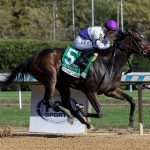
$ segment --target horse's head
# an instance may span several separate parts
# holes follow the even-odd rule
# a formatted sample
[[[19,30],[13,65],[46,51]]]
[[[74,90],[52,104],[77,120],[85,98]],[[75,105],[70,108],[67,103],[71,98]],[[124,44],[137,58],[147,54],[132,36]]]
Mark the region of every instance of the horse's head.
[[[119,48],[129,54],[135,53],[136,54],[137,54],[150,58],[150,43],[145,39],[143,35],[142,35],[136,31],[128,31],[126,32],[122,32],[118,33],[118,37],[117,39],[119,47]]]

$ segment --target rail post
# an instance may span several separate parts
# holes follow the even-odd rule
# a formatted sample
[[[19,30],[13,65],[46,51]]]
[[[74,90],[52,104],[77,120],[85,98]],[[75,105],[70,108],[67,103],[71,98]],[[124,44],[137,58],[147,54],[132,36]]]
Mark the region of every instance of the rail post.
[[[140,85],[137,85],[138,91],[138,108],[139,122],[139,134],[142,135],[143,135],[143,122],[142,109],[143,109],[142,106],[142,87],[144,86]]]

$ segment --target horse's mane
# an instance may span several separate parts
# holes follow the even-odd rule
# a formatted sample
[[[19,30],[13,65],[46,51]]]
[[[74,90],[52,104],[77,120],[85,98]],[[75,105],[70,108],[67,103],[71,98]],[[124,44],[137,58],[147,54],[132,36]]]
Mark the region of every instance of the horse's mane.
[[[126,34],[127,33],[120,31],[122,30],[119,30],[116,35],[116,39],[114,40],[113,44],[110,48],[103,50],[97,50],[100,55],[101,56],[105,56],[110,54],[113,53],[118,45],[119,41],[123,40],[125,38]]]

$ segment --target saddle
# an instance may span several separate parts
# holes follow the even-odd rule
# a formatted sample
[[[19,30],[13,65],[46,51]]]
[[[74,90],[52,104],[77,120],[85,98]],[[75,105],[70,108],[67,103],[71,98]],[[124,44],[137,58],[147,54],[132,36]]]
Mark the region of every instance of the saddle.
[[[86,78],[88,72],[90,68],[91,64],[96,58],[98,54],[99,53],[93,53],[93,51],[90,55],[90,53],[86,54],[88,53],[80,53],[82,52],[78,50],[73,47],[67,47],[62,57],[61,70],[66,73],[76,78],[81,78],[79,77]],[[82,64],[78,61],[81,59],[85,59],[82,61],[85,62],[86,65],[81,65],[83,66],[79,65]]]
[[[74,62],[74,64],[78,65],[82,67],[86,67],[88,62],[88,60],[93,54],[94,56],[95,50],[96,49],[91,49],[83,52],[82,53]],[[92,59],[92,61],[93,61],[93,60]]]

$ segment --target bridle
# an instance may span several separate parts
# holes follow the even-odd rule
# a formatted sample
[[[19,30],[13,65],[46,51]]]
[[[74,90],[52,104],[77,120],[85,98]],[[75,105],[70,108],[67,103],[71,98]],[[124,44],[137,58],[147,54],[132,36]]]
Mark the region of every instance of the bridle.
[[[124,38],[124,43],[120,43],[118,40],[118,48],[123,51],[129,55],[133,53],[136,53],[142,56],[147,56],[147,55],[146,51],[148,47],[145,47],[143,50],[143,48],[138,42],[135,38],[136,37],[132,37],[134,36],[130,34],[132,33],[128,33],[128,36],[127,34],[125,38],[126,38],[125,40]],[[129,40],[129,44],[125,44],[125,41],[128,40]],[[121,48],[122,45],[124,48]],[[134,43],[135,46],[133,46]]]
[[[124,74],[130,73],[132,70],[131,64],[129,60],[129,56],[133,53],[140,54],[138,55],[143,56],[147,57],[146,56],[148,57],[147,50],[148,52],[148,48],[150,48],[149,44],[148,46],[143,48],[139,43],[140,42],[141,42],[143,41],[139,39],[139,40],[133,36],[131,32],[128,32],[128,34],[121,33],[124,34],[122,35],[127,37],[122,37],[124,38],[123,39],[116,41],[118,49],[126,53],[128,57],[128,60],[127,61],[129,65],[129,70]],[[129,43],[127,44],[126,45],[126,40],[129,40]],[[124,43],[119,42],[121,41],[124,40]],[[143,38],[142,34],[141,37]],[[135,46],[132,45],[134,44]],[[120,47],[122,46],[123,48]]]

